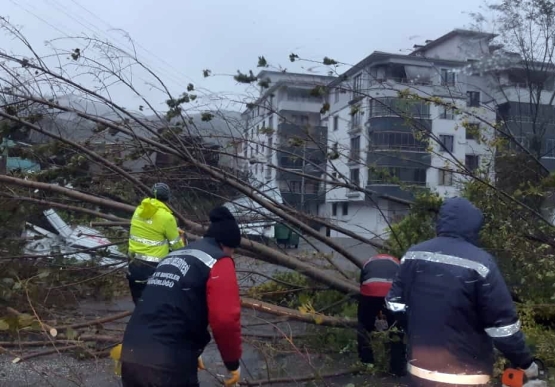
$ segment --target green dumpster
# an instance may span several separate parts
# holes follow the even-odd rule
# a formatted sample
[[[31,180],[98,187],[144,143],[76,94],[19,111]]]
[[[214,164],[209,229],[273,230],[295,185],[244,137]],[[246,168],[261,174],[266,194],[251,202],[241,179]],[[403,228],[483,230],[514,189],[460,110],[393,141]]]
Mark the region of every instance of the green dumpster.
[[[287,244],[289,240],[289,236],[291,231],[290,228],[285,225],[281,223],[277,223],[275,226],[275,238],[278,245],[285,245],[287,248]]]
[[[300,236],[299,238],[299,233],[293,230],[286,225],[278,222],[275,226],[275,238],[278,245],[282,245],[286,248],[290,246],[295,246],[293,247],[298,248],[299,242]]]

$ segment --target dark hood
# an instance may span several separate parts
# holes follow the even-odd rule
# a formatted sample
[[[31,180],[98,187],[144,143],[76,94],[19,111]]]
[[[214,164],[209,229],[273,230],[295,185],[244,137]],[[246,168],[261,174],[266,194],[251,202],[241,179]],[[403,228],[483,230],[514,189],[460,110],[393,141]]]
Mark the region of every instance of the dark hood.
[[[461,238],[475,245],[478,245],[479,234],[484,222],[483,212],[466,199],[461,197],[452,198],[446,199],[440,209],[436,227],[436,232],[438,236],[448,236]]]

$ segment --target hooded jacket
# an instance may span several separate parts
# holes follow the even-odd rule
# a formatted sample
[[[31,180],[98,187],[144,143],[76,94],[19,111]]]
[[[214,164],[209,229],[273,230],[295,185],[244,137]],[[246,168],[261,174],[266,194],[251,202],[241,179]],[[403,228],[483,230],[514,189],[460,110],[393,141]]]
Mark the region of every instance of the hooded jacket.
[[[494,361],[494,345],[517,367],[526,369],[534,361],[525,341],[511,296],[500,272],[493,258],[478,246],[479,233],[483,225],[483,213],[465,198],[452,198],[446,200],[440,209],[436,226],[437,237],[411,247],[402,259],[400,269],[386,298],[387,307],[393,311],[406,311],[408,320],[409,372],[412,366],[445,374],[492,375]],[[444,380],[435,380],[441,383],[449,383]]]
[[[170,250],[175,250],[185,246],[178,230],[176,221],[171,211],[162,201],[152,198],[145,198],[136,209],[132,218],[130,231],[128,251],[140,259],[155,261],[163,258],[168,254]]]

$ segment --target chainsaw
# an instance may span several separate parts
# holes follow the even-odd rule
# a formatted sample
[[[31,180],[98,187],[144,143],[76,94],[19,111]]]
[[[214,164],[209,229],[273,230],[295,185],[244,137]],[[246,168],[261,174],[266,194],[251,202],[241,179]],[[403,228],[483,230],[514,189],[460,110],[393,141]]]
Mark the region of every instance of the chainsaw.
[[[510,368],[505,369],[502,375],[502,387],[547,387],[547,381],[548,377],[547,373],[547,369],[544,364],[540,359],[534,359],[534,361],[538,366],[538,378],[533,379],[529,379],[526,375],[524,370],[520,369]]]

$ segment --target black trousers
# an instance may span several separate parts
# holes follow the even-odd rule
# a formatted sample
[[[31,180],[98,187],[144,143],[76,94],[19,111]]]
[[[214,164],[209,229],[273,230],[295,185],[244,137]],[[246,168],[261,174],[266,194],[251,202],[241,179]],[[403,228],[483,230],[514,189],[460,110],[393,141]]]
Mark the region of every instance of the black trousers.
[[[190,364],[182,366],[174,370],[165,370],[152,368],[142,365],[130,363],[122,362],[122,370],[121,374],[123,387],[199,387],[197,371],[197,362],[195,358],[194,365]]]
[[[403,328],[397,320],[395,315],[385,307],[385,299],[382,297],[370,297],[359,295],[358,312],[358,329],[357,334],[359,360],[364,363],[373,363],[375,361],[370,339],[371,333],[376,330],[375,325],[376,318],[381,311],[385,317],[390,328],[395,322],[397,327]],[[401,332],[390,332],[390,373],[401,376],[406,374],[406,347],[403,341],[405,335]]]
[[[127,277],[129,284],[131,295],[135,306],[141,297],[143,292],[146,287],[147,281],[149,277],[153,275],[156,269],[158,262],[150,262],[137,259],[132,259],[129,264]]]

